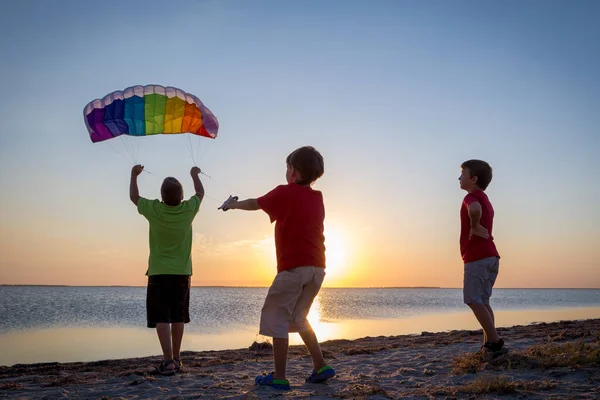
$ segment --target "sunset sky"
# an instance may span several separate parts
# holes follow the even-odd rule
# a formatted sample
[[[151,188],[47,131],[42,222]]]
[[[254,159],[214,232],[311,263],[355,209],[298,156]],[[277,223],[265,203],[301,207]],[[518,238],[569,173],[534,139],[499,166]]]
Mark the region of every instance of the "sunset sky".
[[[140,176],[140,195],[156,199],[162,178],[173,175],[183,182],[187,197],[194,192],[189,173],[194,157],[207,176],[201,176],[208,193],[194,222],[194,285],[268,286],[276,273],[272,225],[264,212],[218,211],[217,207],[231,194],[254,198],[285,182],[285,157],[298,146],[313,145],[325,156],[325,175],[313,186],[325,195],[328,274],[324,286],[462,286],[462,265],[458,245],[460,204],[465,193],[459,189],[460,164],[471,157],[487,160],[495,170],[488,192],[496,211],[494,235],[502,258],[497,287],[600,287],[600,1],[529,1],[525,2],[427,1],[201,1],[5,2],[0,13],[0,84],[4,91],[0,101],[0,284],[145,285],[149,228],[128,198],[129,172],[136,160],[152,173]],[[92,144],[81,113],[87,102],[128,86],[147,84],[173,85],[198,96],[220,120],[219,136],[215,140],[181,135],[118,139]]]

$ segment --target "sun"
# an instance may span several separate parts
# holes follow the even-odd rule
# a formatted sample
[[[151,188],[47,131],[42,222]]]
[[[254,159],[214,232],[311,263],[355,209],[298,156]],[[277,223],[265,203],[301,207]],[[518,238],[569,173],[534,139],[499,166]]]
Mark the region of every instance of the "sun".
[[[328,277],[335,276],[339,274],[343,269],[346,262],[348,253],[345,239],[343,235],[335,228],[327,226],[324,233],[325,237],[326,257],[326,270]]]

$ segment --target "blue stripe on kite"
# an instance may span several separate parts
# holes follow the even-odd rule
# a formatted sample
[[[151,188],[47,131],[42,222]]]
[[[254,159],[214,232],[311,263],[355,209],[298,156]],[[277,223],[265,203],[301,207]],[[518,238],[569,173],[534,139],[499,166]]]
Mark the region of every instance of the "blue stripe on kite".
[[[128,124],[124,120],[124,100],[116,100],[112,103],[105,107],[104,123],[111,132],[113,136],[118,136],[122,134],[129,134],[129,128]]]
[[[144,136],[146,131],[145,126],[145,118],[144,99],[139,96],[133,96],[133,97],[125,99],[124,104],[124,115],[123,119],[128,126],[129,130],[129,134],[135,136]]]

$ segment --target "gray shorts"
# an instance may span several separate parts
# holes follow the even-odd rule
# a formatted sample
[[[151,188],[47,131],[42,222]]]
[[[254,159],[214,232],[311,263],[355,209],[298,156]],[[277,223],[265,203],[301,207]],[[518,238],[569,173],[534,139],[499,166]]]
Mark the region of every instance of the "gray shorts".
[[[499,271],[499,258],[495,257],[489,257],[487,258],[464,264],[463,300],[465,304],[489,304],[489,300],[492,294],[492,289]]]

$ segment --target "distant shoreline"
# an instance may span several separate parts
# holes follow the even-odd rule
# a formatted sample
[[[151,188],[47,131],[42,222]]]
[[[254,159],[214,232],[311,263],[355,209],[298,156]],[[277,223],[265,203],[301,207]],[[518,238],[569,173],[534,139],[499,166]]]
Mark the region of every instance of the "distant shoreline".
[[[55,285],[33,284],[0,284],[0,287],[62,287],[85,288],[145,288],[145,285],[136,286],[122,285]],[[376,286],[354,287],[328,287],[324,286],[323,289],[406,289],[463,289],[460,287],[448,287],[426,286]],[[600,287],[579,287],[575,288],[563,287],[544,287],[528,288],[524,287],[520,288],[512,287],[495,287],[494,289],[527,290],[600,290]],[[192,288],[263,288],[265,289],[270,287],[268,286],[236,286],[214,285],[192,285]]]

